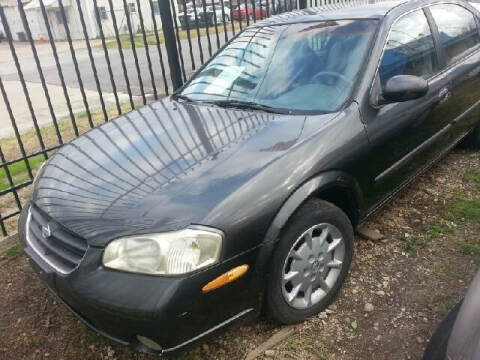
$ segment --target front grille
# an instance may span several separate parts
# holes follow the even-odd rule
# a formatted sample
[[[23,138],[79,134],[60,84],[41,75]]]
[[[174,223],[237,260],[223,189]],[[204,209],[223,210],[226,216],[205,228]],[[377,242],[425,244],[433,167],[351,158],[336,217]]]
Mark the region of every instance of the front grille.
[[[32,203],[30,207],[26,227],[27,227],[26,236],[28,244],[34,249],[36,253],[57,271],[64,274],[72,272],[80,263],[88,247],[87,242],[83,239],[72,233],[56,222]]]

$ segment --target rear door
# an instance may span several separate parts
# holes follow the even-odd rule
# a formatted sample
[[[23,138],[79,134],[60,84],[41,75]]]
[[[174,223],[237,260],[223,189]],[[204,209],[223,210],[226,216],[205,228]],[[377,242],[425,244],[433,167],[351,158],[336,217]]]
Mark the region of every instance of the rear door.
[[[407,13],[396,19],[390,29],[372,89],[371,107],[367,109],[365,119],[367,131],[372,147],[369,161],[367,165],[372,183],[368,196],[368,205],[374,205],[393,192],[403,183],[429,163],[440,151],[449,145],[448,128],[452,118],[449,114],[452,101],[450,94],[450,78],[440,71],[443,67],[442,58],[439,53],[438,37],[424,9],[419,9]],[[427,95],[419,99],[401,103],[394,103],[378,106],[384,84],[392,77],[397,75],[415,75],[428,80],[430,89]]]
[[[480,36],[478,22],[478,18],[474,13],[474,8],[467,9],[459,4],[436,4],[428,8],[438,30],[440,47],[445,63],[445,75],[449,77],[451,93],[451,105],[448,109],[450,113],[444,114],[453,120],[452,136],[454,141],[460,138],[474,126],[480,119],[480,109],[479,105],[480,95]]]

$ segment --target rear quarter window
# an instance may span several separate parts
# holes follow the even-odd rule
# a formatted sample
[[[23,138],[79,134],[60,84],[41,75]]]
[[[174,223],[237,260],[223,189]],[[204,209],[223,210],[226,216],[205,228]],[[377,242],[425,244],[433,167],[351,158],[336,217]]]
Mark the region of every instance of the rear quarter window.
[[[473,51],[476,46],[480,43],[480,37],[475,16],[467,9],[454,4],[439,4],[430,7],[432,15],[437,25],[441,42],[445,50],[446,59],[447,65],[453,64],[465,56]]]

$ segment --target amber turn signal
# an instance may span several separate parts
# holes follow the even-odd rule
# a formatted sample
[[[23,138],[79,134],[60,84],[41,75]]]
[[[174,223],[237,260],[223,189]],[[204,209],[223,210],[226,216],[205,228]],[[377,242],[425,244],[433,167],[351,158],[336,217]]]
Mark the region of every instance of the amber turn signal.
[[[205,293],[214,290],[227,284],[237,279],[242,276],[249,270],[249,266],[245,264],[240,266],[236,267],[221,275],[207,284],[202,288],[202,292]]]

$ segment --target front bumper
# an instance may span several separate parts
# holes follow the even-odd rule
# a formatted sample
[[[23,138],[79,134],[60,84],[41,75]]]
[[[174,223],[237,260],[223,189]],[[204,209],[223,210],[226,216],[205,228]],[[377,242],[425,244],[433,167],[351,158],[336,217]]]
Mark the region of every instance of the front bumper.
[[[254,249],[199,273],[181,277],[160,277],[120,272],[104,268],[101,262],[103,248],[89,247],[79,267],[69,274],[62,274],[54,270],[29,244],[26,238],[22,218],[27,217],[22,214],[19,226],[19,233],[29,262],[38,275],[66,306],[88,326],[97,332],[117,342],[145,352],[168,353],[176,350],[248,314],[256,314],[260,307],[262,280],[256,278],[254,268],[258,250]],[[234,267],[247,263],[251,270],[245,275],[234,282],[204,295],[200,289],[213,279]],[[161,346],[162,350],[156,351],[143,345],[137,340],[138,335],[149,338]]]

